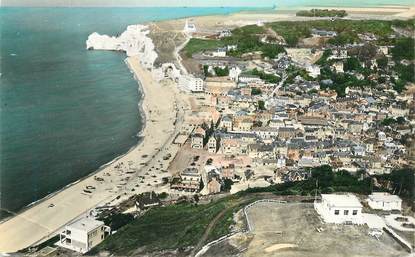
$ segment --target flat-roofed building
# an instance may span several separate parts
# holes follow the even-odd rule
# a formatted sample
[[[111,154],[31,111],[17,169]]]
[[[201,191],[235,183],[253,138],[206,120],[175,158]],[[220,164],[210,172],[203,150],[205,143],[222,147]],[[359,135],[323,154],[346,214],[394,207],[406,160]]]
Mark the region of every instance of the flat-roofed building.
[[[314,202],[314,207],[317,212],[322,218],[326,223],[334,223],[339,224],[343,223],[348,224],[364,224],[364,220],[362,216],[362,206],[360,202],[356,196],[351,194],[342,195],[336,194],[321,194],[321,200]]]
[[[232,80],[228,77],[207,77],[205,81],[205,88],[207,93],[215,95],[225,94],[227,92],[231,89],[236,87],[236,82]]]
[[[370,195],[369,194],[367,201],[369,206],[373,209],[389,211],[394,210],[401,210],[402,199],[400,197],[396,195],[392,195],[386,192],[375,192]]]
[[[65,226],[64,230],[59,234],[60,238],[56,244],[61,247],[69,249],[83,254],[89,251],[94,247],[104,240],[104,239],[110,232],[110,228],[104,224],[104,222],[96,220],[91,218],[85,217],[69,224]]]

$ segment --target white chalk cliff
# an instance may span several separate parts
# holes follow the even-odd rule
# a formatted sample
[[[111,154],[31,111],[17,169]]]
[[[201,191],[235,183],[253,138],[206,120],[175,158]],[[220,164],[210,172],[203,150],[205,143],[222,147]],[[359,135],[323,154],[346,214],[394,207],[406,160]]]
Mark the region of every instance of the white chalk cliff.
[[[158,56],[154,49],[156,49],[151,39],[147,36],[150,32],[147,26],[143,25],[131,25],[118,37],[111,36],[105,35],[101,35],[95,32],[90,35],[89,36],[86,42],[86,48],[90,50],[105,50],[124,51],[129,57],[133,56],[137,56],[141,63],[145,68],[152,69],[155,61]]]

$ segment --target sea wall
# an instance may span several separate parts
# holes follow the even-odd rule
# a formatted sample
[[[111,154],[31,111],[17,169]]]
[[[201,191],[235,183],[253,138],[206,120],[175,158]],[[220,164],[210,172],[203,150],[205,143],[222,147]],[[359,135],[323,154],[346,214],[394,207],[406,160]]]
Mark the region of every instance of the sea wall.
[[[136,56],[140,60],[140,64],[144,67],[151,70],[158,55],[155,50],[155,47],[152,41],[148,36],[149,32],[150,32],[148,26],[142,25],[130,25],[121,35],[117,37],[105,35],[100,35],[99,33],[95,32],[88,36],[86,43],[86,48],[90,50],[106,50],[121,51],[125,52],[128,57]]]

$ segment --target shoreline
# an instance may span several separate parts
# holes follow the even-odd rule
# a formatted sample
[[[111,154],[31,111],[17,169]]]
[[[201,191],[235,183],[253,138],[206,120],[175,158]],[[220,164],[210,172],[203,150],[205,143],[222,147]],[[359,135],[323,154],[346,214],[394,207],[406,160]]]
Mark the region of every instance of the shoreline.
[[[114,200],[120,200],[126,195],[136,181],[138,176],[143,175],[146,169],[135,163],[135,174],[119,175],[116,181],[105,182],[101,183],[95,181],[95,177],[105,177],[105,172],[115,176],[118,170],[114,166],[130,163],[134,160],[138,163],[143,155],[154,156],[158,153],[149,141],[155,138],[161,138],[160,142],[154,142],[159,148],[171,138],[160,134],[163,128],[168,129],[168,122],[175,117],[176,112],[172,109],[174,101],[172,88],[166,92],[165,102],[170,100],[170,104],[164,103],[170,112],[166,111],[167,115],[158,114],[160,107],[155,100],[157,88],[151,90],[156,82],[152,81],[148,71],[134,66],[140,65],[138,59],[134,57],[126,57],[125,62],[137,83],[137,88],[143,96],[138,103],[143,121],[143,127],[138,135],[143,138],[125,154],[119,156],[90,174],[35,202],[21,210],[16,216],[11,216],[3,220],[0,224],[0,252],[14,252],[49,239],[67,223],[87,214],[94,207],[102,205],[115,205]],[[86,185],[93,185],[98,189],[90,195],[84,195],[82,191]],[[121,184],[127,176],[133,178],[120,189],[112,190]],[[137,189],[134,193],[144,192],[150,190],[146,185],[141,190]],[[160,118],[161,122],[150,122],[151,118]],[[19,241],[10,242],[10,238],[19,239]],[[33,236],[27,239],[28,232]],[[160,130],[154,129],[161,124]],[[55,204],[52,208],[47,207],[51,204]],[[60,208],[62,204],[64,208]]]
[[[143,140],[142,136],[144,132],[146,125],[146,114],[142,107],[145,97],[143,87],[140,81],[136,79],[134,73],[131,69],[126,62],[127,58],[123,60],[127,67],[132,74],[135,81],[138,85],[137,89],[141,97],[138,102],[138,106],[139,116],[141,119],[142,128],[137,132],[136,137],[138,138],[137,143],[129,148],[126,152],[119,155],[110,161],[105,163],[100,166],[95,170],[87,175],[80,178],[45,196],[35,201],[30,203],[22,208],[18,211],[0,220],[0,225],[4,223],[10,219],[43,202],[49,199],[72,186],[95,175],[130,153],[140,145]],[[7,211],[8,214],[12,212]]]

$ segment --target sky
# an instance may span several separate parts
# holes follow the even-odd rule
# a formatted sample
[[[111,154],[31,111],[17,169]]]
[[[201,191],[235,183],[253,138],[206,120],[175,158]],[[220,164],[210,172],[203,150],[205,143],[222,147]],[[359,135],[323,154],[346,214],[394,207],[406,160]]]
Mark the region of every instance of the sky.
[[[269,7],[274,5],[276,2],[276,0],[0,0],[1,6],[217,6],[248,6]]]
[[[55,6],[59,7],[96,6],[126,6],[167,7],[181,7],[185,6],[190,7],[230,7],[234,6],[243,7],[271,7],[275,5],[279,8],[281,7],[294,6],[350,6],[354,7],[365,6],[394,5],[407,5],[414,6],[415,0],[0,0],[0,6]]]

